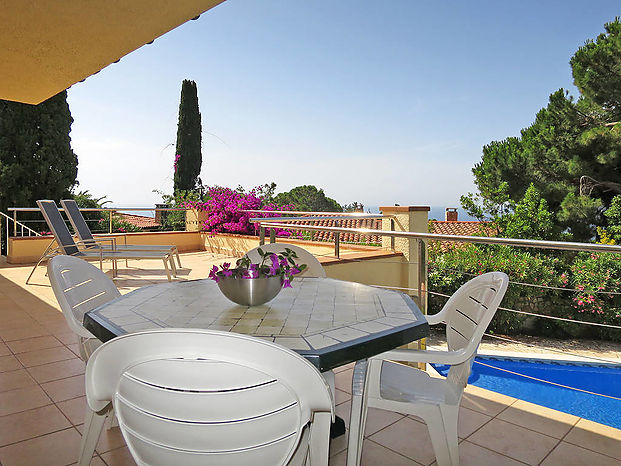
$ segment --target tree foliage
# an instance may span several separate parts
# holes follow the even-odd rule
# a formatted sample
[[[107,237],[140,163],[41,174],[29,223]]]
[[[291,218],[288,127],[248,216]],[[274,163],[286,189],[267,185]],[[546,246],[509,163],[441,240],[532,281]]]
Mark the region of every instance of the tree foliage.
[[[590,40],[575,53],[570,62],[573,71],[574,83],[583,95],[602,107],[617,119],[621,119],[621,23],[618,16],[615,21],[605,24],[606,32],[599,35],[595,41]]]
[[[606,223],[602,213],[609,207],[613,197],[621,191],[621,124],[617,124],[621,91],[621,24],[618,19],[606,25],[607,35],[603,34],[594,42],[589,42],[579,49],[571,60],[577,85],[582,94],[576,102],[563,88],[552,93],[547,106],[538,112],[532,125],[522,130],[519,138],[511,137],[501,141],[493,141],[484,147],[481,161],[474,166],[473,172],[480,195],[488,204],[503,206],[510,200],[515,204],[523,198],[531,183],[545,200],[549,209],[556,214],[551,220],[559,229],[568,231],[576,240],[588,240],[594,236],[596,227]],[[477,213],[475,204],[471,201],[465,208],[473,214]]]
[[[304,211],[338,212],[342,212],[343,208],[333,199],[326,196],[323,190],[311,185],[302,185],[294,188],[288,192],[280,193],[274,197],[274,202],[279,205],[293,204],[297,210]]]
[[[182,84],[179,112],[179,117],[177,134],[174,182],[174,191],[189,191],[195,189],[201,182],[199,177],[202,165],[201,139],[202,135],[201,116],[199,109],[196,82],[185,79]]]
[[[15,206],[28,207],[34,206],[37,199],[52,199],[57,201],[69,195],[71,188],[76,185],[77,167],[77,157],[71,148],[69,135],[73,121],[67,101],[67,93],[64,91],[37,105],[31,105],[8,101],[0,100],[0,210],[6,212],[7,208]]]

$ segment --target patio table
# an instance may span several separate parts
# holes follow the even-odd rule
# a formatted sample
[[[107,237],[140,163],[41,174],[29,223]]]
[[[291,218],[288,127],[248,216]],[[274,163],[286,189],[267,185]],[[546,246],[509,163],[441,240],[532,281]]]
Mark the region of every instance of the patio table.
[[[236,332],[262,338],[292,349],[305,357],[322,372],[381,353],[427,336],[429,332],[427,321],[412,299],[401,292],[328,278],[295,278],[292,288],[284,288],[275,299],[263,305],[251,307],[236,305],[223,296],[215,282],[209,279],[159,284],[140,288],[95,309],[84,316],[84,326],[103,342],[123,334],[158,328],[198,328]]]
[[[103,342],[124,334],[158,328],[198,328],[236,332],[268,340],[289,348],[304,356],[322,372],[387,351],[427,336],[430,332],[427,321],[412,299],[401,292],[328,278],[296,278],[292,283],[292,288],[284,288],[275,299],[263,305],[250,307],[237,305],[225,298],[214,281],[207,279],[167,283],[143,287],[113,300],[85,314],[84,325],[91,333]],[[345,433],[345,422],[337,416],[331,430],[332,439]]]

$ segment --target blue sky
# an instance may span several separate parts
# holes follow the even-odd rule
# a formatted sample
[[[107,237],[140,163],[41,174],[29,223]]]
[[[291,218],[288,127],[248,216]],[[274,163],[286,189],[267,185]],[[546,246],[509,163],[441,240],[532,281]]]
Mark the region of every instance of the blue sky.
[[[475,190],[470,169],[480,158],[483,144],[519,134],[520,129],[532,123],[535,113],[547,103],[548,95],[563,86],[576,96],[568,60],[579,46],[603,31],[603,24],[621,13],[618,1],[427,2],[412,0],[369,1],[365,0],[230,0],[154,41],[69,89],[69,101],[74,121],[71,135],[73,147],[79,158],[79,187],[124,206],[149,205],[161,200],[154,190],[171,193],[179,95],[183,78],[197,81],[203,125],[203,183],[247,187],[275,181],[280,192],[302,184],[314,184],[341,203],[362,202],[366,205],[408,205],[457,206],[460,195]]]

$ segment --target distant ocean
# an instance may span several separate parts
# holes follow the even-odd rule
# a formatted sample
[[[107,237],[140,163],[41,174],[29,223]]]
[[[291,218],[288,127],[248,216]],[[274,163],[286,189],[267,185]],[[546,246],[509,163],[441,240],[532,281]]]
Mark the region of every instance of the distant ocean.
[[[444,207],[442,206],[432,206],[428,216],[429,219],[441,220],[445,220],[445,211],[446,207],[455,207],[454,205]],[[477,219],[469,215],[461,208],[457,206],[458,212],[458,220],[465,221],[473,221]],[[364,205],[364,212],[379,213],[379,206],[370,206]]]
[[[128,209],[121,212],[136,215],[140,215],[148,217],[154,217],[155,215],[154,211],[149,211],[131,210],[132,207],[137,208],[154,208],[154,205],[134,205],[132,206],[122,205]],[[431,209],[429,213],[429,219],[444,220],[445,216],[445,207],[437,206],[431,206]],[[468,221],[477,220],[470,216],[462,209],[458,207],[458,220]],[[375,213],[379,213],[379,206],[365,206],[364,207],[365,214],[366,212]],[[109,206],[113,208],[117,206]]]

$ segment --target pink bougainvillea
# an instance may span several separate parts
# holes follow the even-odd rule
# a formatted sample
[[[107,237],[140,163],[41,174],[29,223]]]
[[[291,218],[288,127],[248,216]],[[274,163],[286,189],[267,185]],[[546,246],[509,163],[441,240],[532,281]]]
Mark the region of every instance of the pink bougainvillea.
[[[183,207],[196,209],[207,213],[207,220],[203,223],[202,230],[214,233],[219,233],[223,232],[243,234],[258,234],[259,225],[251,223],[249,219],[253,217],[276,217],[281,215],[276,213],[272,214],[268,213],[252,214],[243,211],[248,210],[294,210],[294,205],[279,206],[273,203],[265,203],[257,188],[246,192],[225,187],[214,186],[216,187],[207,187],[205,195],[206,200],[202,202],[184,202]],[[276,232],[280,236],[290,236],[291,232],[284,230],[280,230]]]

